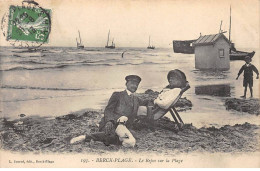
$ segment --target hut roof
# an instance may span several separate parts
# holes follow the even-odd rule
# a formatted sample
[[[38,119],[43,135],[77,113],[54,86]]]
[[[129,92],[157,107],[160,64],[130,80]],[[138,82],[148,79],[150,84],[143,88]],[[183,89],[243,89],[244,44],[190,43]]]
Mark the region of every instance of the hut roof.
[[[193,44],[193,46],[208,45],[215,44],[215,43],[218,39],[222,37],[230,44],[230,42],[223,33],[218,33],[220,34],[215,34],[200,36]]]

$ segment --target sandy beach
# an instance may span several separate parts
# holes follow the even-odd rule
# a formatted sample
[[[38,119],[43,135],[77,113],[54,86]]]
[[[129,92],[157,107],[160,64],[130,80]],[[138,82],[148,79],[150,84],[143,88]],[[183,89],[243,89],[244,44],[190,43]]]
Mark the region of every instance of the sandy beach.
[[[35,116],[26,117],[28,116],[21,115],[19,119],[9,120],[5,118],[1,118],[1,146],[2,150],[13,151],[25,153],[41,154],[52,153],[70,153],[107,154],[111,152],[116,152],[120,150],[129,151],[139,153],[153,153],[163,155],[170,155],[186,153],[207,152],[214,153],[218,152],[225,153],[234,153],[259,152],[259,138],[260,126],[248,123],[231,125],[226,125],[219,128],[213,127],[205,127],[197,128],[190,124],[185,124],[182,130],[179,130],[175,123],[168,118],[164,117],[155,122],[154,131],[147,123],[143,122],[136,123],[132,132],[137,141],[136,147],[127,149],[121,146],[115,145],[106,146],[101,142],[80,142],[73,145],[69,143],[70,139],[77,136],[92,133],[98,131],[98,124],[101,118],[104,114],[102,110],[93,110],[87,109],[80,111],[74,112],[54,118]],[[192,109],[192,104],[187,98],[183,98],[175,105],[181,116],[182,111]],[[144,93],[137,95],[141,98],[149,98],[154,99],[158,93],[151,90],[149,90]]]

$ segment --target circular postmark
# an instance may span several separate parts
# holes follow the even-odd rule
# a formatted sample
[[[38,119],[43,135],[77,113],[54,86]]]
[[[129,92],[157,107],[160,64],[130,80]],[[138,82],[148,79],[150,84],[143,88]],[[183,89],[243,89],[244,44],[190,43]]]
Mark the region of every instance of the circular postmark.
[[[33,49],[39,47],[43,44],[48,42],[49,37],[51,30],[51,10],[42,8],[38,3],[33,0],[23,0],[21,6],[15,5],[10,5],[8,12],[6,12],[2,18],[1,23],[1,28],[2,32],[6,39],[12,46],[19,47],[25,47],[29,49],[31,48]]]

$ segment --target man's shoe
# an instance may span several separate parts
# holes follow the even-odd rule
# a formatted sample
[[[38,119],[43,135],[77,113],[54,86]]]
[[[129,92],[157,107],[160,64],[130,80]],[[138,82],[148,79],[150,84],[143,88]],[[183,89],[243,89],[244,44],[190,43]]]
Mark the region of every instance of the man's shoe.
[[[93,138],[91,135],[87,134],[85,136],[85,140],[84,141],[86,142],[90,142]]]
[[[245,96],[240,96],[240,97],[245,99],[247,97]]]
[[[71,139],[70,142],[70,144],[73,144],[77,142],[83,141],[85,139],[86,135],[82,135]]]

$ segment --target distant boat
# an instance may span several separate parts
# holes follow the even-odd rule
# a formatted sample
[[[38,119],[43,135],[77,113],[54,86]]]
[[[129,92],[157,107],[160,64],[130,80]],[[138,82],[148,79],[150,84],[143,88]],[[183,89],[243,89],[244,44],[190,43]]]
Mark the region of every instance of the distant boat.
[[[250,58],[254,58],[253,57],[255,53],[255,51],[249,52],[240,51],[236,50],[234,43],[231,43],[230,45],[230,53],[229,51],[230,56],[230,60],[244,60],[246,56],[249,56]],[[229,41],[231,42],[231,5],[230,7],[230,19],[229,34]]]
[[[149,44],[147,48],[148,49],[155,49],[155,46],[151,46],[150,43],[150,35],[149,38]]]
[[[230,56],[230,60],[245,60],[245,57],[248,56],[251,58],[254,56],[255,52],[256,51],[249,52],[237,51],[233,52],[235,51],[231,51]]]
[[[108,45],[109,43],[110,31],[109,29],[108,35],[107,44],[105,47],[106,48],[114,49],[115,48],[114,39],[112,40],[112,44],[110,45]]]
[[[230,38],[231,36],[231,6],[230,8],[230,21],[229,34],[230,50],[229,52],[230,60],[244,60],[245,57],[248,56],[251,58],[254,56],[255,52],[255,51],[250,52],[240,51],[236,50],[234,43],[233,44]],[[196,41],[198,39],[193,39],[195,40],[181,40],[183,41],[177,40],[173,40],[173,49],[175,53],[193,54],[194,54],[194,48],[192,47],[192,43]],[[221,27],[220,25],[220,32],[224,33],[226,32],[222,32]],[[221,23],[222,25],[222,22]]]
[[[193,40],[184,40],[182,41],[178,40],[174,40],[173,43],[173,49],[174,53],[192,54],[194,54],[194,48],[192,47],[192,43],[196,41],[197,39]],[[255,52],[256,51],[249,52],[239,51],[235,49],[234,44],[235,43],[231,43],[230,54],[230,60],[244,60],[245,57],[248,56],[251,58],[254,56]]]
[[[80,39],[79,43],[76,37],[77,47],[79,49],[83,49],[84,47],[84,46],[81,41],[80,32],[78,30],[79,37],[79,41]]]
[[[12,47],[14,48],[10,50],[13,52],[19,53],[28,52],[33,52],[39,51],[43,50],[39,48],[35,48],[23,47]]]
[[[174,53],[192,54],[194,54],[194,47],[192,47],[192,43],[196,41],[198,39],[193,39],[195,40],[173,40],[173,49]]]
[[[246,56],[249,56],[251,58],[254,56],[255,52],[256,51],[248,52],[240,51],[236,50],[233,43],[231,44],[230,53],[230,60],[244,60]]]

